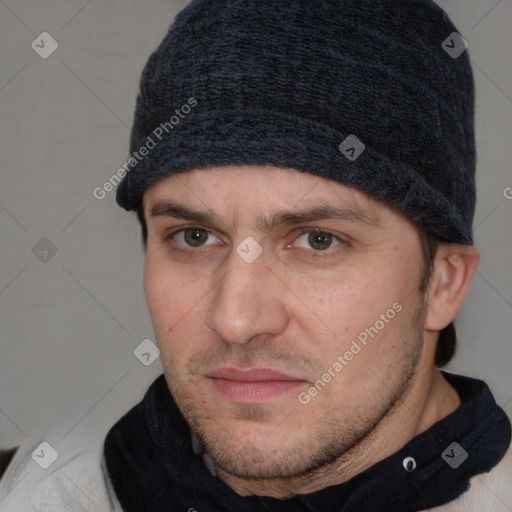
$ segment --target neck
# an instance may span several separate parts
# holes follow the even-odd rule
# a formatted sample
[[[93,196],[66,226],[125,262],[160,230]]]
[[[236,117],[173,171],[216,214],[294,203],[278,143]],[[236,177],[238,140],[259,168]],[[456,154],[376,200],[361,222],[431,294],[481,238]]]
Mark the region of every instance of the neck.
[[[437,369],[432,369],[429,373],[417,375],[407,395],[379,424],[362,442],[352,448],[332,463],[303,476],[287,479],[260,480],[239,478],[216,468],[206,454],[203,457],[211,473],[222,481],[238,494],[243,496],[252,495],[268,496],[278,499],[286,499],[298,494],[308,494],[330,486],[343,483],[399,450],[413,438],[425,431],[438,421],[449,415],[459,407],[460,399],[457,393],[443,377]]]

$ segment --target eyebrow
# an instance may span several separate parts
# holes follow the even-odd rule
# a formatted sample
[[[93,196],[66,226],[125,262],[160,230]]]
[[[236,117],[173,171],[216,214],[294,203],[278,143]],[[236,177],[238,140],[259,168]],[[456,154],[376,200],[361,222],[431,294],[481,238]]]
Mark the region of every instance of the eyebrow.
[[[380,227],[379,221],[365,210],[343,205],[322,205],[294,211],[280,211],[273,213],[267,217],[258,217],[256,223],[259,230],[265,232],[270,231],[280,226],[291,226],[314,221],[333,219],[374,227]],[[226,223],[211,211],[200,211],[181,204],[167,201],[162,201],[154,204],[150,210],[150,217],[164,216],[189,220],[204,224],[226,226]]]

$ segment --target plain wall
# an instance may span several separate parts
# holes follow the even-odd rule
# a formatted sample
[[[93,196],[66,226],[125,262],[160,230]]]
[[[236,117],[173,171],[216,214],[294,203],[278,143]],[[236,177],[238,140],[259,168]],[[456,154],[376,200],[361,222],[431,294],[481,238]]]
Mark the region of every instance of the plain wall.
[[[126,213],[115,204],[115,191],[98,201],[92,194],[127,160],[129,134],[140,73],[151,51],[162,39],[174,16],[187,2],[175,0],[92,0],[3,0],[0,9],[0,447],[45,439],[59,450],[68,442],[79,442],[87,436],[101,438],[109,427],[142,397],[148,386],[162,371],[158,360],[146,367],[135,357],[133,351],[145,338],[154,339],[142,289],[143,252],[136,215]],[[477,171],[478,199],[475,218],[475,241],[481,252],[481,262],[456,323],[459,337],[459,352],[448,370],[481,378],[489,383],[499,403],[512,414],[512,228],[512,163],[510,150],[512,138],[512,2],[508,0],[446,0],[440,1],[468,43],[476,81]],[[45,30],[59,43],[56,52],[43,60],[30,45]]]

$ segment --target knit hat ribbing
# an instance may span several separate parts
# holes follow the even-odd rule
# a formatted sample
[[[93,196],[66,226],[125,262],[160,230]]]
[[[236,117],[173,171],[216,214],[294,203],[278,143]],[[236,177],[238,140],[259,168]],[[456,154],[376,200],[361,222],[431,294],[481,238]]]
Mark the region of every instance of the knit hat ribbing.
[[[173,173],[199,168],[236,164],[272,165],[292,168],[352,186],[392,206],[415,223],[444,240],[471,245],[475,195],[474,90],[473,77],[467,51],[454,59],[441,45],[456,29],[445,13],[431,0],[195,0],[178,15],[164,40],[149,59],[142,74],[131,136],[131,153],[147,147],[144,158],[130,158],[130,169],[117,189],[117,203],[127,210],[137,209],[145,191],[153,183]],[[340,150],[340,143],[353,133],[364,145],[364,151],[353,160]]]

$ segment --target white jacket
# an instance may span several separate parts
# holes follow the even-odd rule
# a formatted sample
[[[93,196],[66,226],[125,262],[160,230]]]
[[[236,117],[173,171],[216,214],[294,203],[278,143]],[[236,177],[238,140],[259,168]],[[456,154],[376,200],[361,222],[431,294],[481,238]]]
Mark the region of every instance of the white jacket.
[[[102,453],[102,444],[88,451],[60,457],[47,469],[42,469],[30,458],[35,446],[21,446],[14,457],[0,482],[0,512],[123,512],[108,479]],[[510,446],[503,459],[488,473],[472,477],[470,489],[453,502],[430,510],[448,512],[512,512],[512,450]]]

